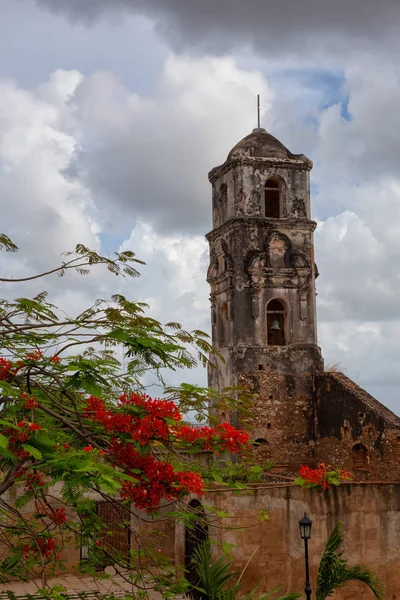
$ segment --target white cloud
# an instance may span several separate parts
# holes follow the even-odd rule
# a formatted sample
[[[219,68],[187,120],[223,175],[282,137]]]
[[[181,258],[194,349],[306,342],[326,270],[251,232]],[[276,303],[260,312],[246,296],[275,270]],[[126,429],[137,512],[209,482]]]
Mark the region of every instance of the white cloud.
[[[301,153],[305,138],[315,160],[314,181],[319,191],[312,203],[321,225],[316,234],[316,260],[322,276],[317,280],[320,339],[328,362],[339,360],[351,376],[378,392],[399,383],[398,374],[400,317],[397,303],[400,291],[400,178],[397,166],[398,141],[394,132],[399,117],[388,112],[400,96],[400,84],[396,69],[382,69],[384,95],[381,99],[376,66],[372,87],[370,71],[349,61],[344,84],[348,94],[352,121],[343,120],[339,104],[320,112],[311,96],[291,88],[292,98],[306,98],[307,110],[297,101],[293,113],[274,93],[273,80],[267,82],[260,72],[241,69],[232,58],[193,58],[169,55],[156,93],[152,98],[135,95],[109,73],[99,73],[87,78],[76,72],[58,71],[47,83],[28,93],[9,81],[0,82],[0,191],[5,207],[2,229],[18,242],[26,259],[22,262],[13,257],[9,272],[24,273],[53,265],[57,254],[80,241],[99,248],[101,239],[111,235],[116,245],[133,249],[146,263],[141,280],[131,281],[96,276],[89,281],[70,277],[49,282],[56,299],[77,310],[96,296],[107,296],[118,289],[127,296],[150,302],[155,317],[163,321],[179,320],[187,328],[209,329],[208,287],[206,283],[207,247],[203,237],[210,225],[211,193],[206,171],[223,161],[231,147],[255,125],[254,97],[261,92],[266,112],[264,120],[290,148]],[[204,371],[190,373],[190,380],[204,382]],[[310,125],[305,118],[311,112],[315,120]],[[175,382],[187,376],[177,373]],[[391,397],[392,407],[396,401],[393,391]]]
[[[99,74],[81,81],[70,105],[78,122],[81,146],[69,171],[71,177],[90,187],[109,227],[118,228],[130,218],[133,225],[138,217],[148,220],[164,231],[188,229],[203,234],[210,225],[208,170],[217,163],[223,162],[229,149],[254,126],[256,117],[254,100],[258,91],[263,94],[265,111],[269,106],[271,94],[261,73],[240,70],[232,58],[215,59],[207,58],[197,60],[171,55],[167,59],[157,94],[153,99],[145,99],[130,93],[109,74]]]
[[[75,150],[76,140],[68,130],[62,113],[70,95],[74,90],[79,80],[78,74],[59,71],[45,86],[35,92],[28,92],[19,88],[11,81],[0,81],[0,195],[5,209],[2,214],[2,230],[8,233],[21,248],[26,258],[19,265],[19,272],[30,273],[49,266],[49,256],[57,255],[79,241],[98,248],[97,230],[93,203],[89,189],[78,182],[72,182],[63,175],[63,171],[68,165]],[[18,264],[13,260],[13,268]]]

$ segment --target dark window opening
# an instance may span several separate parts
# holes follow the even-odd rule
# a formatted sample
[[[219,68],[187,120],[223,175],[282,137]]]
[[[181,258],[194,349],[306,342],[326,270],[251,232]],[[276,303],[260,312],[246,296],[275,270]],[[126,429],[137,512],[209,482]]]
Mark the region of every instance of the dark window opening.
[[[221,184],[220,189],[220,199],[221,203],[225,203],[227,200],[227,184]]]
[[[260,459],[264,461],[267,460],[270,454],[269,444],[267,440],[263,438],[257,438],[253,443],[254,452],[257,459]]]
[[[226,301],[220,306],[219,315],[219,344],[221,347],[227,345],[228,339],[229,322],[228,317],[228,307]]]
[[[356,444],[352,449],[352,454],[353,470],[365,470],[368,466],[368,449],[362,444]]]
[[[280,187],[277,181],[270,179],[266,182],[265,189],[265,217],[272,218],[280,218]]]
[[[285,334],[285,310],[283,304],[277,300],[271,300],[267,306],[267,318],[268,340],[268,345],[277,345],[281,346],[286,345]]]
[[[255,447],[262,446],[268,446],[268,441],[266,439],[262,438],[257,438],[253,443],[253,444]]]
[[[195,499],[190,502],[191,514],[190,526],[185,526],[185,562],[186,578],[193,588],[188,591],[188,596],[194,600],[200,600],[203,596],[199,591],[195,589],[199,582],[195,567],[193,563],[194,553],[196,548],[208,539],[208,530],[205,512],[200,502]]]

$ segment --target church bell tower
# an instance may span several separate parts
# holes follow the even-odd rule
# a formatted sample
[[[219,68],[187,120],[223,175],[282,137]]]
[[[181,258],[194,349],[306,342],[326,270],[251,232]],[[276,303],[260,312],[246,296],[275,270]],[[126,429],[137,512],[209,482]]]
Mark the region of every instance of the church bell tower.
[[[274,374],[276,381],[280,381],[284,389],[282,393],[294,397],[300,388],[295,382],[302,376],[302,400],[311,395],[313,376],[323,370],[323,361],[317,344],[315,279],[317,274],[314,258],[313,233],[317,224],[310,218],[310,171],[313,163],[303,154],[293,154],[278,140],[262,128],[256,128],[230,151],[224,164],[213,169],[209,174],[212,190],[213,229],[207,236],[210,247],[210,262],[207,277],[211,290],[212,342],[224,359],[209,369],[209,384],[214,390],[241,384],[246,374],[256,375],[260,372]]]

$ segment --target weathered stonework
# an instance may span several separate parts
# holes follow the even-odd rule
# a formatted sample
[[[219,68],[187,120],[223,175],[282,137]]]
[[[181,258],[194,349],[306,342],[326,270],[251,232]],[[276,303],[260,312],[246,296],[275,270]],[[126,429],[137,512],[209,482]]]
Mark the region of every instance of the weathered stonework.
[[[340,465],[353,472],[357,480],[379,481],[384,480],[400,481],[400,419],[359,386],[341,373],[326,373],[317,379],[316,414],[318,426],[317,433],[317,456],[320,461],[329,459],[330,464]]]
[[[314,260],[313,233],[317,224],[311,220],[309,174],[313,163],[302,154],[294,155],[264,129],[256,129],[232,149],[223,165],[212,170],[209,175],[213,193],[213,229],[207,236],[210,246],[210,262],[207,279],[211,287],[212,339],[223,358],[209,372],[209,386],[216,389],[240,385],[252,392],[254,399],[250,418],[238,422],[237,414],[230,415],[232,423],[249,427],[254,442],[254,460],[259,463],[272,460],[281,470],[292,473],[302,464],[330,463],[353,471],[357,480],[400,480],[400,419],[341,373],[324,373],[323,361],[317,344],[315,279],[319,275]]]

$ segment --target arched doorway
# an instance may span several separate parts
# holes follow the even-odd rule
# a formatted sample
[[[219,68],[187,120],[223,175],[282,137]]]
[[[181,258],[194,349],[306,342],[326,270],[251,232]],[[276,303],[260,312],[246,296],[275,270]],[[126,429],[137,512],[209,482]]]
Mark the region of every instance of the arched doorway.
[[[195,568],[192,561],[195,549],[208,539],[208,530],[205,512],[201,503],[197,499],[193,499],[189,504],[192,513],[191,526],[185,526],[185,562],[186,578],[192,586],[187,595],[195,600],[202,600],[202,594],[193,588],[198,584],[198,579]]]

